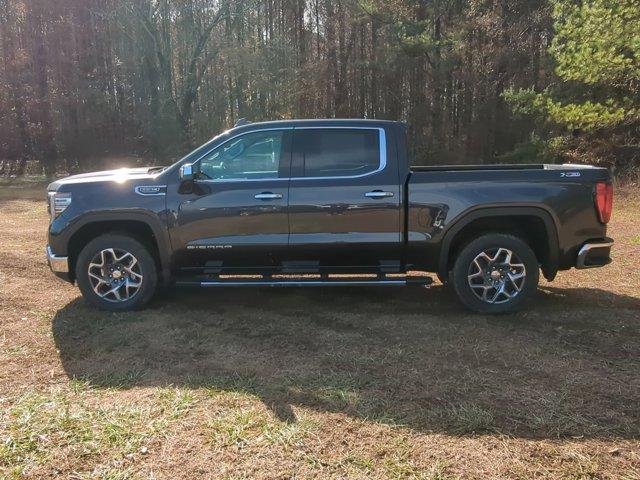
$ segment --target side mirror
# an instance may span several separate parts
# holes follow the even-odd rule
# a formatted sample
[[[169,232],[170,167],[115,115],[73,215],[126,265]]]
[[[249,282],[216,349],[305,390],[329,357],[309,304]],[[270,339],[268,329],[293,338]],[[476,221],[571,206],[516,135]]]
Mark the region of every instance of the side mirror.
[[[193,164],[189,163],[184,163],[180,168],[179,172],[179,176],[181,181],[192,181],[194,178]]]

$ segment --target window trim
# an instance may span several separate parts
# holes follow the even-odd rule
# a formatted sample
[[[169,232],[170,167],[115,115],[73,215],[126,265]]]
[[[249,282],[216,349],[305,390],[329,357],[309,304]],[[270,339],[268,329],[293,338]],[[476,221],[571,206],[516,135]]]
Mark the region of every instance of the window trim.
[[[366,177],[383,171],[387,165],[387,152],[386,133],[384,128],[380,127],[346,126],[326,126],[316,125],[314,126],[299,126],[268,128],[252,130],[240,133],[230,138],[210,149],[194,161],[191,165],[195,165],[212,152],[227,143],[248,134],[272,131],[293,131],[295,136],[295,130],[323,130],[330,129],[353,130],[375,130],[378,132],[379,148],[379,164],[376,170],[358,175],[344,176],[285,177],[271,178],[243,179],[196,179],[195,182],[202,183],[217,183],[274,181],[307,180],[324,180],[353,179]]]

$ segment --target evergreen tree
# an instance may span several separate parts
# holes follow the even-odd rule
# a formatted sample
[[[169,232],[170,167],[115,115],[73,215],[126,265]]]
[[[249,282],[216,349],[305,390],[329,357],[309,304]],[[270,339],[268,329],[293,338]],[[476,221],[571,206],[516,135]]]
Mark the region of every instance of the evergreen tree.
[[[559,81],[540,93],[532,88],[506,91],[504,95],[518,114],[537,116],[542,121],[541,128],[548,140],[540,152],[555,153],[568,160],[605,163],[619,167],[638,165],[640,156],[640,0],[588,0],[578,3],[566,0],[555,0],[553,14],[555,35],[549,51],[555,63],[555,72]]]

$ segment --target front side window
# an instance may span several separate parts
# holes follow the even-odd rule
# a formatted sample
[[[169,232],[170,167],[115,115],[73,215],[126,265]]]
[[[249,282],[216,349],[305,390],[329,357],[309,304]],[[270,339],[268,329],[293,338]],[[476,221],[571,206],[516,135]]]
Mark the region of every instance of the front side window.
[[[358,176],[376,171],[380,165],[380,143],[378,130],[368,129],[320,129],[296,130],[296,149],[302,154],[302,168],[304,177],[331,177]]]
[[[200,160],[197,176],[201,179],[261,179],[278,178],[282,152],[283,131],[266,131],[249,133],[232,139],[215,149]]]

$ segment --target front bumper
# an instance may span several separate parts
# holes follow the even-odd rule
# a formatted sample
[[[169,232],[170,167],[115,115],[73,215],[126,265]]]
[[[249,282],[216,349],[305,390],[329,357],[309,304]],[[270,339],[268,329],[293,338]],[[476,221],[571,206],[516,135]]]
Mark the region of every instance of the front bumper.
[[[610,252],[612,246],[614,242],[609,238],[605,238],[600,240],[593,240],[585,242],[578,252],[576,263],[576,268],[581,269],[601,267],[611,263]]]
[[[68,257],[64,257],[55,255],[49,245],[47,245],[46,250],[48,264],[53,273],[60,278],[67,281],[71,281],[69,273],[69,264]]]

